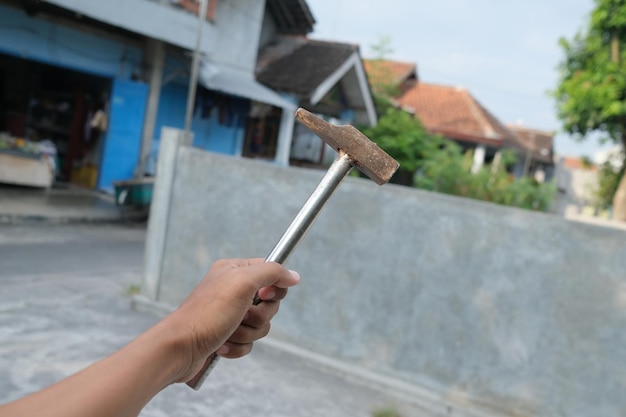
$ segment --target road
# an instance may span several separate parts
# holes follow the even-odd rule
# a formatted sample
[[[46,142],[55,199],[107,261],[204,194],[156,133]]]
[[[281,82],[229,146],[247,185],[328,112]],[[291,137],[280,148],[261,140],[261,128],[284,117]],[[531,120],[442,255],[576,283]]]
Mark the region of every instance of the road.
[[[159,318],[132,310],[130,292],[140,284],[145,230],[128,226],[6,226],[0,227],[0,371],[0,404],[41,388],[77,371],[120,347],[154,323]],[[404,417],[425,415],[417,406],[388,392],[366,386],[362,381],[349,380],[339,374],[322,370],[313,362],[277,349],[273,344],[257,343],[252,354],[238,360],[221,362],[200,391],[196,392],[185,386],[171,386],[158,395],[142,412],[142,417],[231,416],[243,417],[263,415],[281,417],[334,416],[373,416],[375,411],[385,408],[396,410]]]

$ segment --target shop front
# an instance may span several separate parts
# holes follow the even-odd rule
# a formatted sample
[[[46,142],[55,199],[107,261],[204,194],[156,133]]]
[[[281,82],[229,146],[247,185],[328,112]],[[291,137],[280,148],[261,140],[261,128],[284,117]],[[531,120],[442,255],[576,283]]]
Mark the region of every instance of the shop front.
[[[103,139],[108,127],[108,105],[112,82],[108,79],[6,55],[0,54],[0,95],[3,99],[0,103],[0,129],[3,133],[0,146],[0,152],[11,155],[13,168],[20,167],[20,178],[8,171],[4,176],[11,176],[13,183],[39,186],[41,174],[32,161],[36,159],[45,159],[50,172],[50,181],[67,181],[95,189],[102,157]]]
[[[67,25],[66,21],[29,15],[20,9],[0,6],[0,183],[48,187],[55,182],[67,182],[93,189],[112,191],[114,182],[131,178],[139,157],[139,149],[148,88],[145,83],[132,80],[140,73],[142,53],[135,40],[126,41],[118,36],[108,37],[85,28]]]

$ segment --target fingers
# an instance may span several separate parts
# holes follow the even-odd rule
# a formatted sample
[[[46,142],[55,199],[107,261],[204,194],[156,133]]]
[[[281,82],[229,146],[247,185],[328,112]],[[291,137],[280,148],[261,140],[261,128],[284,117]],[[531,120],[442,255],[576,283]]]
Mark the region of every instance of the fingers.
[[[224,358],[230,359],[234,359],[242,357],[250,353],[253,347],[253,343],[243,344],[238,344],[227,342],[219,348],[217,352],[218,355]]]
[[[278,301],[266,301],[258,305],[250,308],[241,324],[229,338],[223,346],[217,351],[219,355],[228,358],[237,358],[246,355],[250,352],[255,341],[264,337],[269,333],[270,327],[270,321],[278,311],[280,302]],[[286,295],[287,289],[277,289],[278,295],[281,299]]]
[[[217,350],[217,354],[226,358],[237,358],[248,354],[252,350],[253,342],[266,336],[269,332],[271,326],[269,322],[265,322],[261,327],[256,328],[241,324],[238,328],[224,344]]]
[[[284,299],[287,294],[287,288],[280,288],[272,286],[268,287],[261,288],[258,292],[259,298],[263,301],[278,301]]]
[[[251,343],[266,336],[269,332],[271,326],[269,322],[265,322],[262,326],[257,328],[244,325],[239,326],[235,332],[231,335],[227,341],[229,343],[244,344]]]
[[[226,358],[237,358],[247,355],[252,350],[253,342],[264,337],[268,334],[271,327],[269,321],[258,320],[250,320],[247,322],[260,322],[260,327],[253,327],[242,323],[224,344],[217,350],[217,354]]]
[[[290,271],[281,266],[280,264],[272,262],[266,262],[258,263],[254,262],[246,266],[242,266],[240,271],[245,274],[246,278],[255,284],[258,291],[261,288],[273,286],[279,288],[287,288],[295,285],[300,281],[300,277],[298,273],[294,271]]]
[[[251,307],[246,314],[241,324],[253,328],[261,328],[273,318],[278,311],[280,303],[278,302],[264,302],[256,306]]]

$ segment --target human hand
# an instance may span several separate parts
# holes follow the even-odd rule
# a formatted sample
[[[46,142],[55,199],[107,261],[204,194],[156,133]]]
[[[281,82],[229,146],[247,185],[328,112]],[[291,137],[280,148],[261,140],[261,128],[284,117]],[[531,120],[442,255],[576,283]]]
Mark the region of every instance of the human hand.
[[[178,347],[181,364],[175,382],[188,382],[200,371],[210,354],[217,352],[221,357],[234,358],[244,356],[251,351],[253,342],[267,335],[270,328],[270,320],[278,310],[280,302],[287,294],[287,288],[300,282],[298,274],[287,270],[277,263],[267,263],[262,259],[233,259],[217,261],[198,285],[176,310],[167,317],[163,322],[171,325],[178,335]],[[257,292],[262,302],[255,306],[251,305]]]
[[[0,407],[0,416],[46,416],[83,417],[137,416],[150,399],[164,388],[174,382],[187,382],[200,372],[208,357],[216,351],[222,356],[230,358],[240,357],[250,352],[253,342],[268,333],[270,320],[278,310],[280,300],[286,296],[287,288],[300,282],[298,274],[287,270],[277,263],[265,263],[263,259],[235,259],[216,262],[195,289],[175,311],[116,352],[96,362],[85,369],[46,388]],[[255,306],[251,305],[257,292],[263,302]]]

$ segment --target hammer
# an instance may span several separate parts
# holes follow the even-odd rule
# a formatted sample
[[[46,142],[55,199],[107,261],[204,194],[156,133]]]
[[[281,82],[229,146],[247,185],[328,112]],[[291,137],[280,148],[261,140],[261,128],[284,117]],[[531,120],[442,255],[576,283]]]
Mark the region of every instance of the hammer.
[[[357,167],[360,171],[375,181],[378,185],[382,185],[389,181],[398,168],[400,164],[353,126],[348,125],[338,126],[330,124],[304,109],[300,108],[295,112],[295,118],[338,152],[338,156],[335,160],[278,242],[265,261],[283,264],[312,224],[332,194],[344,180],[353,167]],[[202,369],[187,385],[198,391],[220,358],[216,353],[212,353]],[[252,302],[254,306],[261,302],[257,295]]]

